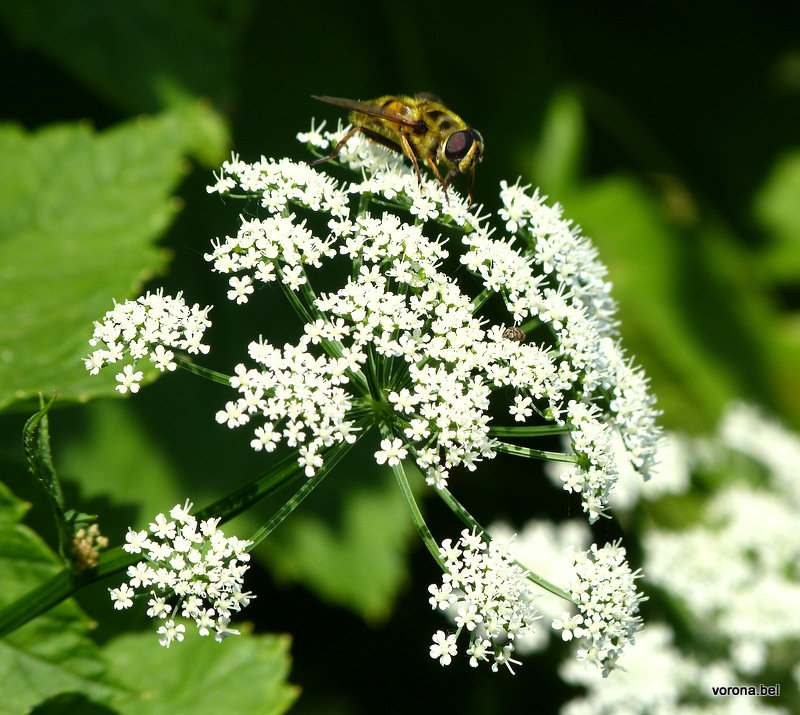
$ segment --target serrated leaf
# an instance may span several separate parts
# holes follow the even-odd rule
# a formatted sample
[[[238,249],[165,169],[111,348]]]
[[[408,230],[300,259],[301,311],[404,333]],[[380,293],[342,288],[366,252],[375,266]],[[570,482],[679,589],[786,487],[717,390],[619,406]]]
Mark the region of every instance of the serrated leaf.
[[[101,95],[130,112],[156,111],[175,103],[198,97],[213,97],[218,104],[225,104],[231,90],[230,76],[233,72],[233,41],[239,21],[237,16],[247,5],[191,2],[160,2],[156,0],[140,0],[134,3],[85,0],[79,3],[64,3],[45,0],[28,0],[22,3],[0,3],[0,12],[8,31],[19,44],[35,49],[47,56]]]
[[[114,373],[92,377],[80,361],[89,351],[92,324],[118,301],[139,292],[143,282],[164,268],[168,256],[154,245],[176,213],[171,194],[185,172],[184,155],[208,138],[206,110],[199,107],[165,114],[154,119],[137,120],[98,134],[85,125],[58,125],[31,134],[9,124],[0,128],[0,285],[0,403],[0,408],[14,401],[32,398],[37,392],[58,393],[59,400],[84,400],[100,394],[113,394]]]
[[[27,420],[23,429],[23,445],[29,471],[33,476],[44,494],[51,508],[59,537],[59,550],[62,557],[66,555],[66,544],[74,531],[68,527],[65,511],[63,494],[53,462],[50,447],[48,413],[55,400],[54,396],[46,403],[40,393],[40,403],[41,409]]]
[[[159,715],[221,711],[232,715],[258,713],[274,715],[287,711],[298,695],[298,689],[286,683],[290,666],[289,648],[290,639],[285,636],[246,634],[233,636],[219,644],[209,637],[201,638],[195,633],[188,633],[184,642],[174,644],[168,649],[160,646],[154,633],[131,634],[118,637],[109,642],[105,649],[110,661],[110,672],[130,693],[115,699],[115,705],[120,713]]]

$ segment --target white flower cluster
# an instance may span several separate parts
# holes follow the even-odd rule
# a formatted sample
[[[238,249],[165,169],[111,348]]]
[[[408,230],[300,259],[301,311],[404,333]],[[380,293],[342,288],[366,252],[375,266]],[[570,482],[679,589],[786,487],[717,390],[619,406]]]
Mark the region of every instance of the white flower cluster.
[[[315,171],[305,164],[297,163],[287,158],[278,160],[263,158],[251,164],[241,161],[235,154],[231,160],[224,162],[216,184],[207,187],[208,193],[228,194],[238,188],[247,196],[259,195],[261,206],[271,214],[280,214],[285,212],[290,204],[294,203],[341,218],[348,215],[348,195],[338,188],[337,182],[323,173]]]
[[[713,687],[775,683],[800,685],[800,618],[796,604],[800,603],[800,530],[796,529],[800,502],[797,472],[800,455],[800,437],[748,404],[731,405],[714,435],[705,438],[669,437],[681,446],[676,455],[659,460],[659,479],[673,486],[670,493],[686,491],[687,471],[697,482],[706,479],[723,486],[712,493],[694,525],[682,529],[649,527],[643,542],[643,559],[648,581],[657,585],[664,596],[679,603],[673,611],[681,614],[680,643],[668,623],[648,623],[636,636],[636,645],[627,650],[618,670],[608,680],[572,659],[565,660],[560,669],[564,681],[586,688],[586,693],[561,709],[565,715],[632,713],[694,715],[698,712],[785,715],[798,711],[791,694],[779,698],[752,697],[715,697]],[[662,494],[646,494],[647,498],[658,499]],[[695,513],[696,497],[691,497]]]
[[[320,451],[336,442],[355,442],[354,425],[346,416],[351,404],[349,395],[339,385],[348,381],[345,372],[358,366],[364,356],[351,354],[330,360],[324,356],[314,357],[307,349],[313,341],[313,326],[306,325],[307,332],[296,346],[285,346],[283,352],[263,341],[254,342],[249,345],[250,358],[264,369],[248,369],[240,363],[230,384],[243,395],[237,401],[230,401],[216,415],[216,421],[231,428],[248,423],[254,413],[260,414],[268,421],[263,425],[256,427],[251,445],[256,451],[273,451],[282,439],[291,447],[299,447],[298,461],[310,478],[323,463]]]
[[[605,268],[597,258],[597,251],[579,229],[563,218],[560,205],[548,206],[536,190],[531,194],[526,187],[501,182],[502,209],[498,212],[506,227],[527,250],[521,252],[512,247],[514,239],[504,242],[496,239],[482,226],[463,240],[471,250],[461,259],[468,269],[480,277],[486,288],[501,293],[516,323],[532,319],[549,327],[555,339],[557,354],[553,356],[560,376],[581,398],[554,414],[570,426],[573,450],[582,458],[562,475],[566,490],[582,492],[584,509],[593,521],[603,512],[619,469],[614,447],[614,433],[620,434],[626,448],[624,458],[647,479],[655,463],[655,455],[661,432],[655,421],[659,414],[643,373],[627,358],[616,336],[615,305],[610,296],[610,285],[605,279]]]
[[[260,354],[261,373],[238,365],[235,385],[243,395],[217,414],[218,421],[237,427],[259,413],[267,422],[257,428],[254,446],[272,448],[281,438],[310,452],[313,459],[301,458],[309,476],[320,466],[319,448],[341,440],[354,429],[344,416],[350,404],[341,385],[350,385],[362,397],[373,397],[361,368],[372,354],[385,361],[401,360],[406,371],[378,396],[392,405],[409,448],[430,484],[445,485],[451,469],[458,464],[474,470],[477,460],[494,457],[494,444],[488,434],[490,392],[507,386],[518,393],[510,412],[519,421],[533,414],[535,401],[546,400],[545,409],[557,410],[566,386],[545,348],[503,339],[500,325],[486,331],[474,316],[470,298],[438,268],[447,255],[441,243],[424,235],[421,225],[404,224],[395,214],[360,215],[346,221],[338,214],[329,223],[330,234],[316,240],[293,213],[260,221],[244,220],[237,236],[216,243],[214,253],[207,256],[217,271],[235,274],[230,284],[252,288],[253,282],[271,282],[278,274],[293,291],[305,283],[304,266],[332,257],[335,251],[361,264],[356,274],[340,290],[316,296],[312,305],[320,317],[305,325],[305,334],[296,347],[286,346],[283,353],[264,343],[250,345],[251,357]],[[291,201],[313,210],[325,203],[306,204],[306,196],[338,195],[328,179],[310,167],[282,162],[259,163],[264,182],[259,185],[249,165],[229,164],[223,167],[224,176],[233,176],[246,189],[258,184],[262,191],[289,182],[293,188]],[[337,357],[313,357],[310,349],[321,343]],[[248,300],[245,290],[234,290],[230,297],[240,303]],[[288,167],[287,174],[282,181],[279,173]]]
[[[434,584],[429,587],[431,607],[442,610],[451,609],[455,612],[456,633],[448,634],[438,630],[434,635],[430,655],[444,666],[449,664],[458,651],[457,638],[465,628],[469,634],[469,645],[466,651],[470,657],[469,664],[476,668],[480,662],[492,660],[492,670],[496,672],[502,664],[513,673],[513,666],[521,662],[512,658],[517,640],[526,638],[533,631],[535,621],[540,617],[534,606],[534,586],[526,577],[527,573],[515,562],[509,552],[509,543],[493,540],[488,544],[476,533],[464,530],[455,545],[449,538],[443,541],[439,551],[445,567],[441,586]]]
[[[196,304],[189,308],[179,293],[176,297],[165,296],[159,291],[117,304],[104,316],[103,320],[94,322],[93,338],[89,341],[91,346],[104,345],[83,360],[87,369],[95,376],[104,365],[115,363],[128,357],[132,359],[117,376],[119,384],[116,388],[121,394],[138,392],[143,373],[134,369],[137,361],[147,358],[160,371],[173,371],[176,367],[172,348],[193,354],[208,353],[210,347],[202,343],[204,332],[211,324],[207,317],[211,307],[201,308]]]
[[[337,293],[321,295],[315,305],[337,322],[328,325],[346,325],[349,333],[348,349],[362,356],[371,351],[387,360],[400,359],[406,364],[407,375],[395,388],[386,390],[386,398],[396,412],[398,423],[421,469],[426,473],[428,484],[446,485],[451,467],[462,464],[472,471],[480,459],[494,457],[493,441],[488,437],[490,391],[509,385],[530,398],[546,396],[557,400],[559,386],[546,352],[537,346],[502,339],[499,326],[486,332],[472,315],[468,298],[433,263],[419,259],[412,264],[404,264],[403,257],[419,255],[426,244],[421,234],[390,245],[386,238],[403,236],[403,232],[391,231],[395,217],[370,222],[385,224],[374,240],[369,233],[359,235],[359,249],[364,257],[379,255],[370,244],[379,239],[383,245],[382,253],[392,264],[389,277],[378,271],[379,265],[362,266],[358,276]],[[418,231],[410,226],[406,234]],[[351,251],[355,238],[348,241]],[[408,288],[398,291],[397,284]],[[323,337],[331,338],[327,329]]]
[[[169,513],[171,520],[159,513],[149,526],[150,532],[129,529],[123,549],[132,554],[145,553],[147,559],[127,568],[128,582],[109,591],[116,610],[130,608],[137,591],[150,593],[147,615],[164,623],[157,629],[160,644],[168,648],[173,641],[181,642],[184,637],[185,625],[175,622],[175,609],[179,608],[181,617],[194,620],[200,636],[214,634],[219,643],[228,635],[239,635],[238,631],[228,627],[232,614],[247,606],[255,596],[241,589],[250,556],[247,550],[251,542],[225,536],[218,528],[219,519],[212,518],[199,522],[189,513],[193,505],[188,501],[182,506],[177,504]]]
[[[627,645],[635,642],[635,636],[642,626],[641,618],[637,615],[640,603],[646,599],[636,588],[635,581],[642,576],[640,571],[632,572],[625,558],[626,552],[617,542],[600,548],[594,543],[588,551],[577,551],[573,553],[574,580],[568,589],[580,612],[574,615],[567,613],[552,622],[553,629],[561,630],[564,641],[579,638],[583,639],[577,654],[578,660],[598,667],[605,677],[617,667],[617,660]]]
[[[576,549],[586,549],[592,543],[591,532],[585,520],[576,518],[560,523],[544,520],[531,520],[525,523],[522,529],[516,535],[510,524],[503,522],[493,523],[487,528],[493,539],[508,542],[511,554],[517,562],[524,564],[554,584],[567,584],[574,576],[571,561],[566,556]],[[537,595],[536,606],[542,617],[544,623],[551,624],[553,620],[563,617],[565,602],[562,598],[543,590]],[[554,631],[549,628],[537,628],[526,637],[516,639],[516,652],[523,655],[544,650],[549,644]]]
[[[563,476],[565,489],[579,493],[591,522],[604,512],[620,463],[612,447],[615,435],[625,443],[624,460],[647,477],[658,436],[652,399],[641,372],[631,366],[616,338],[609,287],[592,245],[537,194],[502,183],[502,218],[513,238],[495,238],[488,221],[468,211],[467,203],[451,188],[447,194],[427,174],[421,182],[403,159],[356,134],[341,151],[339,160],[365,173],[359,182],[337,182],[320,169],[286,159],[246,163],[235,157],[224,164],[210,192],[255,198],[267,216],[243,218],[236,235],[216,240],[207,258],[217,272],[229,275],[229,299],[245,304],[258,287],[279,281],[304,319],[304,334],[298,343],[279,349],[260,339],[248,348],[256,367],[239,364],[231,383],[241,394],[217,413],[217,420],[232,427],[254,422],[253,448],[271,451],[281,441],[300,450],[299,462],[310,477],[321,467],[323,450],[372,422],[386,420],[433,485],[445,486],[454,466],[472,470],[480,460],[494,457],[498,446],[490,434],[490,400],[502,391],[513,423],[548,422],[569,426],[576,462]],[[199,342],[208,309],[177,315],[184,302],[157,295],[123,305],[96,328],[96,339],[108,345],[85,361],[92,372],[121,357],[126,341],[134,359],[147,355],[163,370],[175,367],[171,347],[194,351],[208,349]],[[525,341],[509,339],[503,325],[488,325],[474,314],[481,303],[442,268],[449,258],[442,238],[428,235],[433,220],[460,231],[465,247],[459,261],[491,291],[504,296],[510,322],[540,323],[545,329]],[[324,268],[341,256],[353,263],[350,278],[339,290],[316,295],[307,271]],[[325,132],[313,127],[299,138],[317,148],[330,148],[346,131]],[[409,224],[390,211],[371,216],[365,208],[373,201],[407,209],[416,220]],[[130,365],[119,375],[120,391],[137,390],[141,374]],[[316,213],[328,219],[322,231]]]
[[[697,623],[703,623],[703,634],[711,633],[729,645],[734,666],[746,675],[756,674],[770,663],[770,649],[779,649],[785,654],[789,640],[794,640],[795,658],[799,655],[800,614],[796,606],[800,601],[800,536],[798,521],[800,503],[797,470],[800,459],[800,438],[748,405],[734,405],[727,413],[715,437],[695,444],[696,470],[703,474],[725,474],[724,485],[706,502],[701,523],[682,530],[653,528],[644,538],[646,578],[673,596]]]
[[[586,694],[570,701],[560,711],[562,715],[696,715],[704,713],[715,715],[789,715],[787,710],[770,707],[765,701],[771,698],[744,697],[713,697],[712,688],[741,682],[732,668],[725,661],[703,662],[680,650],[673,642],[673,632],[666,624],[648,623],[637,636],[635,647],[629,650],[624,669],[620,667],[611,678],[603,678],[597,670],[587,669],[574,659],[565,660],[560,669],[560,675],[565,682],[586,688]]]

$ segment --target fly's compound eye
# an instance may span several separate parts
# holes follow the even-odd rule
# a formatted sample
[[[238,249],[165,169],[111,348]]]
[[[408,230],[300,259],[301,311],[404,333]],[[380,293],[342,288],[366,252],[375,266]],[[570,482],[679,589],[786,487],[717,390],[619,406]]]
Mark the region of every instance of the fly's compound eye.
[[[455,132],[447,139],[444,150],[444,154],[447,159],[452,162],[457,162],[464,158],[469,152],[475,142],[480,140],[480,135],[472,129]]]

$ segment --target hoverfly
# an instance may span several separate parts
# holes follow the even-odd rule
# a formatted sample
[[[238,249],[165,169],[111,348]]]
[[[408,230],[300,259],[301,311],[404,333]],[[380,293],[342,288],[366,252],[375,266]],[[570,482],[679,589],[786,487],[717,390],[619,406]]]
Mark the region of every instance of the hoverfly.
[[[373,100],[361,101],[325,96],[311,96],[321,101],[350,110],[350,121],[353,126],[334,148],[331,154],[311,163],[316,164],[333,159],[356,132],[360,132],[373,141],[410,158],[414,166],[418,180],[421,185],[420,161],[429,165],[442,186],[447,198],[447,187],[456,176],[469,172],[468,192],[470,205],[472,201],[471,191],[476,163],[483,160],[483,139],[479,132],[468,127],[462,119],[445,107],[440,99],[424,92],[413,97],[388,95]],[[448,174],[443,178],[438,169],[438,163],[448,166]]]

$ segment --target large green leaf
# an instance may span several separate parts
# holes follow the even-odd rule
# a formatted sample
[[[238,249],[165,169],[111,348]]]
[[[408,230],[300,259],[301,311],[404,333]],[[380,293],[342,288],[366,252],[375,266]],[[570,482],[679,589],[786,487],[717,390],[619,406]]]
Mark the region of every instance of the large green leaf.
[[[114,543],[121,542],[128,527],[143,529],[157,515],[190,498],[199,507],[205,506],[205,500],[214,498],[204,496],[197,487],[187,491],[181,488],[179,477],[180,469],[171,460],[154,435],[150,434],[128,401],[97,400],[81,410],[82,429],[59,448],[60,471],[64,482],[78,485],[82,501],[98,512],[102,527]]]
[[[119,713],[159,715],[195,714],[217,710],[225,713],[248,715],[255,713],[270,715],[286,712],[300,691],[286,682],[290,665],[289,649],[290,639],[285,636],[244,634],[230,637],[220,644],[209,637],[201,639],[196,633],[188,634],[184,642],[174,644],[168,649],[160,647],[153,632],[121,636],[109,642],[105,648],[110,664],[109,674],[125,687],[129,692],[114,699]]]
[[[99,134],[83,124],[57,125],[31,134],[11,125],[0,127],[0,370],[0,407],[35,396],[38,391],[57,392],[60,399],[82,399],[113,392],[113,373],[91,378],[80,360],[88,351],[92,325],[113,303],[138,292],[143,282],[164,268],[168,256],[154,245],[176,213],[177,206],[171,195],[186,169],[184,158],[188,152],[220,154],[226,142],[220,120],[207,109],[197,105],[150,119],[139,119]]]

